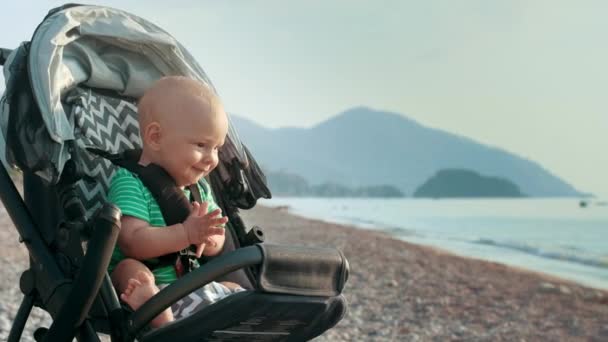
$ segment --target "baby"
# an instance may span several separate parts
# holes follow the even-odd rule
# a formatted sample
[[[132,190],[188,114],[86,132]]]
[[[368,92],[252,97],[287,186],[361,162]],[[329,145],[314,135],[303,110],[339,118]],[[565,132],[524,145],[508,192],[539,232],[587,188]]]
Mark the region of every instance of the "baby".
[[[109,269],[113,283],[123,301],[136,310],[163,287],[175,281],[179,277],[173,264],[149,268],[142,261],[150,265],[163,255],[180,251],[192,245],[196,246],[196,256],[214,256],[221,252],[224,244],[224,224],[229,220],[221,215],[221,210],[214,201],[205,178],[218,164],[218,150],[224,143],[228,128],[228,121],[222,105],[216,95],[203,83],[183,77],[170,76],[160,79],[147,90],[140,100],[138,106],[140,133],[143,146],[139,164],[143,166],[153,163],[163,168],[187,196],[189,190],[185,188],[200,181],[204,184],[199,187],[203,203],[193,202],[190,214],[183,223],[167,226],[157,203],[151,193],[136,175],[122,168],[117,171],[111,182],[108,199],[120,208],[123,214],[121,221],[122,226]],[[204,286],[205,292],[213,291],[216,299],[243,290],[239,285],[227,282],[215,283]],[[151,327],[158,327],[174,319],[173,312],[169,307],[151,322]]]

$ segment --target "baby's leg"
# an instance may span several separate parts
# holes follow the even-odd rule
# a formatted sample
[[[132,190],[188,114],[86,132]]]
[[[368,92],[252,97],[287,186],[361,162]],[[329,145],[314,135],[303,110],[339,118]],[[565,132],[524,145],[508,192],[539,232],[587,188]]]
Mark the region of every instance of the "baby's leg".
[[[233,282],[223,281],[219,283],[225,286],[231,290],[239,289],[243,287],[238,284]]]
[[[154,278],[150,276],[150,273],[139,271],[133,278],[129,279],[126,289],[121,293],[120,298],[130,306],[134,310],[136,310],[159,291],[158,287],[154,284]],[[173,320],[173,315],[170,308],[164,311],[151,321],[151,327],[159,327],[164,324]]]
[[[120,294],[120,298],[130,306],[133,310],[137,310],[142,305],[150,298],[160,291],[154,281],[154,277],[150,270],[142,263],[134,259],[125,259],[118,264],[112,275],[112,279],[115,286]],[[172,310],[168,308],[151,321],[151,327],[158,327],[173,320]]]

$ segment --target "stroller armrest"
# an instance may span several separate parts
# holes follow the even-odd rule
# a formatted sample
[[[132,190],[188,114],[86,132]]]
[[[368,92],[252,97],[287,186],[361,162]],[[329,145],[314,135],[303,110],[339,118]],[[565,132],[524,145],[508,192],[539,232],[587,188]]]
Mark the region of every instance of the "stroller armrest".
[[[308,296],[332,297],[340,294],[348,277],[349,269],[348,262],[341,252],[336,249],[257,244],[257,245],[241,248],[210,261],[163,289],[140,307],[133,315],[129,323],[129,332],[134,335],[155,317],[172,304],[197,289],[224,275],[242,268],[256,265],[260,265],[257,287],[264,292]]]
[[[141,330],[146,324],[168,307],[170,307],[173,303],[206,284],[221,276],[242,268],[259,264],[262,262],[263,256],[261,249],[256,245],[238,249],[219,258],[214,259],[182,277],[177,281],[163,289],[140,307],[133,315],[129,323],[129,333],[134,334]]]
[[[340,294],[348,278],[349,270],[349,264],[342,252],[334,248],[325,248],[263,244],[259,245],[265,255],[258,276],[258,286],[266,292],[310,296],[332,297]]]

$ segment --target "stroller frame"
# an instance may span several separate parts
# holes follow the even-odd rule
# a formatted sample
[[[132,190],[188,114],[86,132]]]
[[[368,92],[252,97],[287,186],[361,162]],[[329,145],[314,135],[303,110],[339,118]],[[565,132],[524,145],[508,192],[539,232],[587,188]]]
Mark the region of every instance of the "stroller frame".
[[[19,286],[24,296],[8,337],[9,342],[18,341],[33,307],[38,306],[50,314],[54,321],[49,328],[39,328],[34,336],[37,341],[70,341],[75,337],[80,341],[99,341],[98,332],[109,334],[113,341],[163,341],[171,338],[222,341],[253,338],[256,333],[266,336],[259,341],[301,341],[315,337],[336,324],[346,313],[346,301],[340,293],[348,277],[348,263],[341,252],[334,249],[271,245],[263,243],[263,235],[258,227],[247,231],[238,214],[238,208],[250,209],[259,197],[269,197],[263,183],[258,182],[261,174],[250,154],[243,145],[244,151],[250,162],[249,169],[237,169],[233,183],[227,184],[217,172],[211,175],[211,184],[215,192],[228,192],[228,196],[217,196],[218,203],[229,220],[225,252],[165,288],[134,312],[123,307],[120,302],[107,272],[107,267],[120,230],[120,210],[111,203],[103,203],[89,218],[76,190],[76,184],[83,176],[78,164],[78,147],[68,146],[71,153],[57,179],[50,182],[24,162],[17,161],[23,173],[23,198],[19,193],[6,168],[0,167],[0,197],[30,255],[30,268],[22,273]],[[151,331],[147,330],[147,323],[176,301],[209,282],[231,275],[240,277],[250,290],[233,295],[185,318]],[[6,93],[13,108],[10,117],[27,113],[40,115],[31,87],[31,69],[20,71],[28,74],[16,88],[7,87]],[[0,48],[0,65],[4,65],[13,51]],[[47,17],[73,7],[67,5],[51,11]],[[245,331],[253,322],[261,324],[259,330]],[[228,311],[235,306],[239,307],[239,313]],[[85,249],[81,244],[88,241]]]

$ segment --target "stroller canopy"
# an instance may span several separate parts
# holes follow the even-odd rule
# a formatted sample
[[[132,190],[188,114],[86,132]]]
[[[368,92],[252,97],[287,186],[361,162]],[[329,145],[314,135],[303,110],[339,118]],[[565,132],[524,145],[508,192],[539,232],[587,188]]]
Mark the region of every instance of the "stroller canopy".
[[[7,89],[11,89],[20,76],[17,71],[27,62],[32,94],[40,113],[42,127],[28,127],[16,135],[36,133],[42,134],[23,154],[27,155],[27,164],[40,176],[50,182],[56,182],[70,156],[68,147],[66,143],[74,139],[74,128],[73,119],[70,115],[70,105],[62,100],[76,87],[81,86],[114,91],[128,98],[137,99],[151,83],[165,75],[182,75],[202,81],[215,91],[214,87],[203,70],[183,46],[164,30],[144,19],[120,10],[103,7],[83,5],[52,11],[37,28],[30,43],[24,43],[9,55],[4,70]],[[248,166],[248,158],[231,124],[226,146],[223,150],[223,161],[237,161],[243,167]],[[5,151],[11,102],[7,100],[8,90],[1,100],[1,112],[0,153],[5,164],[15,164],[15,160],[11,160],[11,151]],[[27,61],[20,60],[19,56],[27,56]]]

